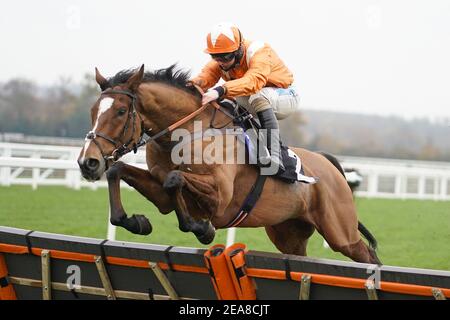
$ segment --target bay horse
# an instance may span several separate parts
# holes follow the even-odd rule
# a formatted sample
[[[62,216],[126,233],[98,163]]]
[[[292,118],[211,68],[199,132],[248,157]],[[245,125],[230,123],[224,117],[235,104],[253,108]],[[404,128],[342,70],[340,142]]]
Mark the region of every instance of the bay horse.
[[[152,230],[151,224],[144,215],[135,215],[128,217],[121,203],[120,190],[120,180],[124,181],[155,205],[162,214],[176,213],[181,231],[194,233],[201,243],[208,244],[213,241],[216,229],[225,227],[236,215],[258,176],[259,172],[257,166],[246,164],[183,164],[175,164],[171,158],[171,139],[169,134],[175,125],[190,132],[194,130],[193,120],[200,121],[205,130],[213,122],[233,127],[226,115],[209,106],[201,107],[201,94],[188,85],[189,73],[179,70],[175,66],[151,72],[144,72],[143,64],[139,69],[122,71],[106,80],[96,68],[96,80],[102,91],[98,99],[91,108],[92,131],[88,133],[84,146],[79,155],[78,162],[82,175],[89,181],[99,180],[105,172],[108,183],[111,214],[110,220],[113,225],[121,226],[135,234],[148,235]],[[376,254],[376,240],[358,220],[353,198],[342,169],[336,158],[328,154],[312,152],[301,148],[290,148],[301,158],[305,174],[321,178],[317,184],[288,183],[269,177],[259,199],[250,215],[241,222],[238,227],[264,227],[269,238],[282,253],[306,256],[307,239],[317,230],[333,249],[358,262],[382,264]],[[154,138],[146,144],[147,171],[118,161],[122,155],[136,148],[141,144],[144,133]],[[360,232],[365,236],[370,246],[362,240]],[[202,142],[201,148],[205,148],[209,142]]]

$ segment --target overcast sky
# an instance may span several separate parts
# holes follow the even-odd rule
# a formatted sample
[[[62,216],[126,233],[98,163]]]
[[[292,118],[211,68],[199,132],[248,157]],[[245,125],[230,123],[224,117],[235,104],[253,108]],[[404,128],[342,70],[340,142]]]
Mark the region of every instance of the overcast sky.
[[[274,48],[293,72],[304,108],[414,117],[430,115],[450,117],[450,0],[384,0],[312,0],[308,1],[290,0],[230,0],[222,1],[200,0],[189,1],[177,0],[125,1],[107,0],[87,1],[47,0],[33,1],[16,0],[2,2],[0,9],[0,82],[16,77],[24,77],[45,85],[57,83],[59,76],[71,77],[75,81],[80,81],[85,73],[90,72],[97,66],[106,77],[122,69],[138,66],[143,63],[150,69],[163,68],[177,61],[181,67],[198,72],[209,57],[204,52],[206,34],[215,23],[229,21],[238,25],[246,38],[266,41]]]

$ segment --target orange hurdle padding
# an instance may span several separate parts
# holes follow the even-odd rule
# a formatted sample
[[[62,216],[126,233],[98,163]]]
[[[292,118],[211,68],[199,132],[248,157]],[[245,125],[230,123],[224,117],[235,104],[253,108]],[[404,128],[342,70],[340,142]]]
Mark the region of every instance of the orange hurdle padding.
[[[238,296],[239,300],[256,300],[256,293],[255,284],[253,279],[249,277],[246,266],[245,255],[247,250],[245,245],[241,243],[237,243],[225,249],[224,253],[235,289]]]
[[[133,267],[139,268],[150,269],[149,261],[145,260],[140,260],[124,258],[116,257],[111,257],[107,256],[106,260],[108,264],[115,265]],[[199,267],[186,265],[182,265],[172,264],[170,269],[166,263],[158,262],[157,265],[163,270],[170,270],[184,272],[198,273],[203,274],[208,274],[208,269],[203,267]]]
[[[7,279],[8,274],[8,271],[5,259],[3,254],[1,252],[0,255],[0,300],[17,300],[17,299],[14,288],[10,282],[9,284]]]
[[[246,249],[244,244],[236,244],[226,249],[224,245],[216,245],[209,249],[204,255],[207,268],[182,265],[171,265],[172,269],[176,271],[199,273],[212,273],[213,284],[219,299],[254,299],[256,291],[251,278],[260,278],[286,280],[286,272],[282,270],[275,270],[251,268],[245,268],[245,257]],[[6,244],[0,243],[0,282],[4,287],[0,287],[0,299],[16,299],[14,288],[11,284],[5,283],[8,270],[2,253],[17,254],[25,254],[29,253],[40,256],[43,249],[37,248],[32,248],[32,252],[25,246]],[[347,288],[364,289],[366,280],[357,278],[299,272],[290,272],[293,281],[301,281],[302,274],[310,274],[312,283]],[[434,287],[392,282],[380,281],[380,291],[423,296],[433,296],[432,290]],[[95,255],[55,250],[50,250],[51,257],[55,259],[63,259],[75,261],[95,262]],[[113,257],[106,257],[109,264],[143,268],[149,268],[148,261]],[[245,271],[244,277],[236,278],[232,276],[237,267]],[[445,288],[436,287],[434,288],[439,289],[446,298],[450,298],[450,288]],[[158,263],[161,269],[168,270],[168,265],[164,263]],[[219,278],[220,288],[215,282]]]
[[[214,288],[218,299],[221,300],[237,300],[238,298],[228,266],[224,252],[226,246],[219,244],[208,249],[204,254],[205,263],[209,271]]]
[[[81,253],[64,251],[56,250],[49,250],[51,258],[54,259],[58,259],[75,261],[86,262],[91,262],[91,263],[95,262],[95,255],[91,254],[85,254]],[[37,248],[32,248],[32,253],[35,255],[40,256],[42,252],[45,249]]]
[[[29,251],[27,247],[23,246],[13,245],[0,243],[0,252],[4,253],[19,254],[24,254],[29,253]]]
[[[291,272],[291,278],[295,281],[301,281],[301,277],[303,274],[307,274],[311,276],[311,282],[313,283],[338,287],[358,289],[365,289],[366,279],[354,278],[320,274],[297,272]],[[433,287],[427,286],[409,284],[380,281],[380,291],[404,294],[426,296],[433,296],[432,291]],[[260,278],[282,280],[286,280],[286,272],[279,270],[268,270],[264,269],[248,268],[247,271],[250,276]],[[450,289],[445,288],[435,287],[435,288],[440,290],[446,298],[450,298]]]

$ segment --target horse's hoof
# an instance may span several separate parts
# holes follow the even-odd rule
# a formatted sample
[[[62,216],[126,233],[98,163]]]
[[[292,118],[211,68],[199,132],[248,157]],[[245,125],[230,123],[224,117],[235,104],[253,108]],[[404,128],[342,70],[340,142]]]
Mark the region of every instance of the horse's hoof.
[[[149,235],[152,231],[152,226],[148,219],[143,215],[136,214],[138,215],[132,215],[132,219],[135,219],[139,227],[139,229],[137,233],[135,234],[144,235]]]
[[[207,245],[209,244],[214,240],[215,236],[215,228],[211,225],[209,225],[209,226],[205,233],[201,235],[196,235],[197,238],[202,244]]]

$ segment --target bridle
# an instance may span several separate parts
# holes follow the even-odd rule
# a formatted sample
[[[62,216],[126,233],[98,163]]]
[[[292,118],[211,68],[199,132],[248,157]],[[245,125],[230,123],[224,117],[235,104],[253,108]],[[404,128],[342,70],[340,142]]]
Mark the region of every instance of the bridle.
[[[128,110],[128,117],[121,134],[119,138],[116,140],[102,133],[91,131],[86,134],[86,139],[93,141],[100,151],[107,165],[109,160],[117,161],[122,156],[132,151],[136,153],[138,148],[147,142],[143,138],[144,133],[150,132],[145,130],[143,121],[140,115],[136,110],[137,95],[127,90],[105,90],[100,94],[119,94],[126,95],[132,99],[131,103]],[[105,153],[96,139],[101,138],[112,144],[115,148],[110,156]],[[141,133],[137,143],[132,140],[136,131],[136,117],[140,117]],[[126,143],[122,143],[122,139],[128,131],[130,120],[132,124],[132,130],[130,138]]]
[[[99,132],[89,131],[85,138],[93,141],[100,151],[108,167],[108,160],[116,161],[124,155],[132,151],[136,153],[138,148],[146,144],[150,140],[156,141],[155,140],[171,132],[192,119],[201,113],[211,104],[215,109],[211,121],[210,126],[211,128],[217,111],[218,110],[231,118],[231,123],[236,117],[226,111],[216,102],[205,105],[198,109],[154,135],[150,136],[151,129],[147,130],[144,127],[144,123],[140,115],[136,110],[137,95],[127,90],[112,90],[107,89],[100,94],[121,94],[126,95],[132,99],[128,112],[128,117],[118,141]],[[107,141],[115,147],[111,155],[106,155],[97,140],[98,137]],[[138,142],[133,143],[132,148],[130,145],[133,141],[133,137],[136,130],[136,116],[140,118],[141,128],[141,133]],[[120,145],[122,138],[128,130],[130,119],[132,123],[132,133],[129,140],[121,145]],[[199,86],[195,85],[193,86],[203,95],[203,91]],[[147,134],[149,138],[145,139],[143,134]]]

